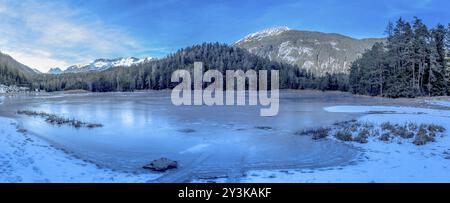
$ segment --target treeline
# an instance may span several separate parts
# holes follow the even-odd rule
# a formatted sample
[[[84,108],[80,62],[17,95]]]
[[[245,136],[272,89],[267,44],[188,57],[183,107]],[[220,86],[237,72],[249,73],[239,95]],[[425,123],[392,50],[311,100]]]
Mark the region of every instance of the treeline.
[[[280,70],[280,88],[287,89],[306,89],[339,90],[346,91],[348,88],[348,77],[344,75],[328,75],[318,78],[297,66],[276,62],[254,55],[243,49],[218,43],[205,43],[182,49],[162,59],[130,67],[119,67],[100,72],[78,73],[71,73],[56,75],[42,74],[33,79],[32,86],[33,89],[40,89],[48,91],[56,91],[80,89],[97,92],[120,91],[149,90],[148,89],[158,90],[173,88],[176,84],[170,81],[172,73],[176,70],[180,69],[193,70],[193,64],[198,61],[204,63],[204,71],[211,69],[216,69],[223,73],[227,70],[241,69],[245,71],[250,69],[257,70]]]
[[[29,81],[26,75],[22,72],[17,69],[13,68],[11,68],[5,64],[0,63],[0,84],[7,85],[18,85],[29,86]]]
[[[430,30],[420,19],[415,18],[412,24],[401,19],[394,24],[390,23],[387,28],[386,32],[387,36],[387,43],[376,43],[372,49],[368,51],[352,64],[349,77],[350,89],[353,93],[376,96],[394,97],[439,96],[450,95],[449,73],[450,24],[446,27],[440,24]]]
[[[0,84],[7,85],[15,85],[25,87],[29,87],[30,85],[31,76],[35,75],[34,71],[28,67],[16,61],[10,56],[1,52],[0,53]]]

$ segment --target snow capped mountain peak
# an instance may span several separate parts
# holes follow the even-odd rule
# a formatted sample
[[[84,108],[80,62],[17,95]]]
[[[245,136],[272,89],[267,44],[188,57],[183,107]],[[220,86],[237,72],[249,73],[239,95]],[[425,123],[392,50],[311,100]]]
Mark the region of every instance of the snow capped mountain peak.
[[[112,62],[114,67],[119,66],[125,66],[127,67],[131,66],[139,61],[140,59],[133,57],[130,57],[126,58],[121,58],[116,60]]]
[[[329,73],[348,73],[351,63],[357,59],[359,54],[364,53],[364,50],[369,49],[377,42],[383,42],[385,39],[356,39],[342,35],[309,31],[293,30],[283,27],[271,28],[255,33],[249,35],[245,38],[234,45],[236,46],[245,49],[251,53],[275,61],[288,63],[299,67],[320,76]]]
[[[136,63],[144,63],[154,60],[154,58],[150,57],[145,57],[147,58],[139,59],[140,60]]]
[[[242,43],[255,40],[259,41],[260,40],[266,37],[275,36],[279,35],[285,32],[290,30],[291,29],[285,26],[280,26],[282,27],[276,27],[270,28],[257,32],[250,34],[235,43],[236,44]]]
[[[54,74],[65,73],[78,73],[87,72],[98,71],[102,71],[115,67],[128,67],[139,64],[148,62],[154,59],[153,58],[149,57],[141,59],[134,57],[127,57],[129,58],[125,58],[105,59],[103,58],[97,59],[92,62],[91,63],[82,65],[83,64],[69,66],[65,70],[58,73],[58,70],[51,70],[48,72]]]
[[[46,73],[51,74],[58,74],[62,73],[62,70],[60,68],[56,67],[54,68],[52,68]]]

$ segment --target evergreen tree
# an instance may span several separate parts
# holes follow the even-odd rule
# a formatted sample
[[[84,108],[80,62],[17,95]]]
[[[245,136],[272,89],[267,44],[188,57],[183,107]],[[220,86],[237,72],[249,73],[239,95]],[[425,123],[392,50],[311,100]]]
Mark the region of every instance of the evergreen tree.
[[[407,22],[400,18],[395,24],[389,23],[386,30],[387,38],[386,45],[376,44],[352,64],[349,78],[350,88],[353,93],[372,95],[378,95],[390,97],[413,97],[421,95],[434,96],[448,95],[450,91],[449,84],[449,64],[448,60],[449,34],[447,29],[442,25],[438,25],[429,31],[427,27],[420,19],[415,18],[412,26]]]
[[[437,27],[432,30],[432,37],[430,47],[431,45],[430,56],[430,64],[432,72],[432,76],[434,79],[434,81],[430,81],[431,88],[429,94],[433,96],[441,96],[446,95],[448,87],[447,73],[446,66],[447,65],[446,58],[446,39],[447,30],[443,25],[439,24]]]

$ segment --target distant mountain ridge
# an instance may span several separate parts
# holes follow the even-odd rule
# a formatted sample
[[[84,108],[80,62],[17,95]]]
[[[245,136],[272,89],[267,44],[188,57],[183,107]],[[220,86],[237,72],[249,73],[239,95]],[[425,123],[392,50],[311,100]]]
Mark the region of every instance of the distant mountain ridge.
[[[326,73],[348,73],[351,63],[357,59],[365,50],[370,49],[376,42],[384,42],[386,39],[357,39],[338,34],[307,31],[292,30],[286,27],[277,27],[250,34],[235,43],[234,46],[246,49],[251,53],[273,60],[287,63],[298,66],[318,75],[323,75]]]
[[[88,64],[73,65],[68,67],[63,70],[58,67],[52,68],[47,72],[50,74],[75,73],[94,72],[97,72],[107,70],[114,67],[129,67],[133,65],[144,63],[154,60],[153,58],[149,57],[141,59],[134,57],[129,57],[127,58],[105,59],[97,59],[92,62]]]

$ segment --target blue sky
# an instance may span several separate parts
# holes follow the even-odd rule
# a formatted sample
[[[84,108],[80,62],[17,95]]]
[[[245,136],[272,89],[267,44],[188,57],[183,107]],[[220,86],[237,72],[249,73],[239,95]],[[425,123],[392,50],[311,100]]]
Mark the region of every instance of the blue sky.
[[[0,50],[11,55],[28,66],[46,71],[51,67],[64,67],[77,63],[86,63],[98,58],[109,58],[133,56],[142,57],[162,57],[181,48],[194,44],[205,42],[213,42],[232,43],[250,33],[274,26],[287,26],[292,29],[307,30],[338,33],[358,38],[381,37],[388,21],[394,21],[400,17],[411,19],[414,15],[422,18],[429,26],[439,23],[450,23],[450,2],[446,0],[324,0],[285,0],[281,1],[269,0],[112,0],[69,0],[65,1],[35,0],[0,0]]]

